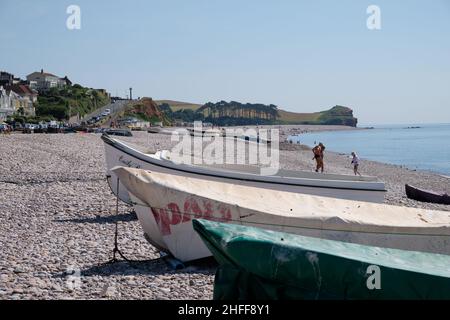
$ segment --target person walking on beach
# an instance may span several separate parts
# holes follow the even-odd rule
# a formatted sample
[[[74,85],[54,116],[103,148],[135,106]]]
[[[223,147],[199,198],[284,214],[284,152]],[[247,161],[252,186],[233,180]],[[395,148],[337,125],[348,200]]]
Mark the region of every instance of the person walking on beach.
[[[323,174],[324,170],[324,154],[325,146],[320,142],[319,144],[312,149],[312,151],[314,154],[314,158],[312,158],[316,160],[316,172],[319,172],[319,168]]]
[[[362,176],[361,175],[358,170],[359,164],[359,158],[355,152],[352,152],[351,155],[352,155],[352,159],[351,164],[353,164],[354,172],[355,176],[356,175]]]

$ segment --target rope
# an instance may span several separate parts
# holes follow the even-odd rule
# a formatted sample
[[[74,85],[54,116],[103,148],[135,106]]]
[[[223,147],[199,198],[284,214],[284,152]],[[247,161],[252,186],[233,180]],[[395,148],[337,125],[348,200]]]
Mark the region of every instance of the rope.
[[[118,247],[118,222],[116,219],[115,224],[115,232],[114,241],[113,256],[111,260],[107,263],[113,263],[118,262],[118,259],[116,258],[116,254],[119,254],[125,261],[130,262],[130,260],[124,256]],[[119,186],[120,186],[119,182],[119,178],[117,176],[116,203],[116,216],[118,216],[119,206],[119,196],[118,198],[119,192]]]
[[[119,248],[118,243],[118,222],[116,219],[115,224],[114,245],[113,252],[113,256],[111,260],[106,263],[107,264],[112,264],[120,261],[116,258],[116,254],[117,254],[125,261],[130,264],[144,262],[149,260],[135,260],[127,258],[121,251]],[[120,184],[119,183],[119,178],[117,177],[116,200],[116,216],[118,216],[119,212],[119,196],[118,198]],[[173,269],[177,269],[179,266],[178,264],[170,265],[171,260],[170,262],[170,257],[166,256],[164,256],[159,259],[161,259],[167,264],[169,264]],[[184,268],[184,264],[181,264],[181,267]]]

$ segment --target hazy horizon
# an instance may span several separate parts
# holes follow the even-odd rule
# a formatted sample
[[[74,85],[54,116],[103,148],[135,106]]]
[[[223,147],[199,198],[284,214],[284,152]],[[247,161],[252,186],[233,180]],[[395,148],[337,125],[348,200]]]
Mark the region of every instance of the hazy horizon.
[[[149,96],[156,100],[167,99],[201,104],[221,100],[273,104],[284,110],[295,112],[315,112],[329,109],[336,104],[352,108],[360,123],[393,124],[415,124],[450,123],[450,3],[443,0],[428,2],[423,0],[403,1],[294,1],[199,1],[98,1],[52,1],[0,0],[0,70],[10,72],[23,78],[30,73],[41,69],[62,76],[66,75],[75,83],[90,87],[107,89],[112,95],[126,96],[129,87],[133,87],[133,97]],[[66,27],[67,7],[74,4],[81,8],[81,30],[70,30]],[[369,5],[378,5],[381,11],[381,30],[369,30],[365,24],[369,14],[365,11]]]

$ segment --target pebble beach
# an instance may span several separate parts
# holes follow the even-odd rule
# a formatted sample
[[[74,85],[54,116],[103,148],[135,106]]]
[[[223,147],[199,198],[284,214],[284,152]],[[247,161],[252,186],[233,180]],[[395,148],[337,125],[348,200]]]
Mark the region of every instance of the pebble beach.
[[[161,257],[159,252],[147,242],[132,207],[119,202],[116,214],[116,199],[111,192],[105,178],[104,146],[99,134],[87,133],[65,134],[18,134],[0,135],[0,299],[212,299],[216,263],[212,258],[189,264],[183,269],[176,270]],[[405,182],[427,189],[450,192],[450,179],[436,173],[411,170],[401,166],[363,160],[359,171],[364,175],[376,176],[386,183],[387,192],[385,202],[389,204],[445,211],[450,217],[450,206],[424,203],[407,199],[404,190]],[[282,168],[311,171],[314,166],[310,147],[282,142],[280,146],[280,164]],[[133,132],[133,137],[118,137],[124,141],[140,146],[143,150],[152,151],[171,148],[174,144],[168,135]],[[325,160],[326,172],[352,174],[349,156],[326,151]],[[323,126],[281,126],[281,142],[287,135],[304,131],[343,129]],[[112,262],[116,222],[118,222],[118,247],[125,257],[133,261],[127,262],[117,255],[119,262]]]

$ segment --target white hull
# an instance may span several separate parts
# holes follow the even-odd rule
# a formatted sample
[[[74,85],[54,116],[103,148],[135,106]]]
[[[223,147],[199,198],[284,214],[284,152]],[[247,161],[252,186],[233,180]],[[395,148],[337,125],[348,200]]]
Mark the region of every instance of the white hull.
[[[170,161],[157,158],[139,151],[111,137],[102,137],[105,142],[105,151],[108,181],[114,194],[118,193],[121,200],[128,203],[132,202],[127,191],[120,182],[117,190],[117,176],[110,170],[116,166],[123,166],[143,169],[155,172],[168,173],[181,176],[205,179],[211,181],[219,181],[280,191],[284,191],[335,198],[381,203],[384,201],[385,187],[383,182],[374,181],[375,177],[356,177],[347,175],[325,174],[317,174],[309,172],[280,170],[276,176],[262,176],[249,171],[245,172],[236,165],[237,171],[207,167],[184,165],[178,165]],[[253,167],[247,166],[249,170]]]
[[[450,255],[450,217],[444,212],[409,208],[305,195],[288,192],[275,192],[270,190],[159,173],[120,167],[112,169],[136,200],[142,204],[139,215],[145,234],[183,262],[210,256],[209,251],[192,228],[192,219],[199,218],[240,224],[301,235],[381,247],[446,254]]]

